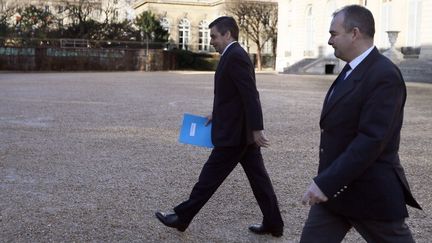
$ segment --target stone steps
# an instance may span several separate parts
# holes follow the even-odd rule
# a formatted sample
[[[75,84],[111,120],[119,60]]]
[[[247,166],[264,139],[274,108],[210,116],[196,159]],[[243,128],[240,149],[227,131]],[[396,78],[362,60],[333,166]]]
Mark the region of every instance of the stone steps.
[[[305,58],[294,64],[284,69],[283,73],[293,74],[297,74],[302,73],[301,71],[303,68],[304,67],[308,65],[316,60],[315,58]]]
[[[432,60],[428,60],[412,58],[408,58],[403,60],[398,66],[403,74],[405,81],[426,82],[432,83]],[[336,63],[335,60],[327,58],[307,58],[300,61],[289,67],[284,69],[284,73],[295,74],[324,74],[325,64],[332,63]],[[334,71],[336,75],[338,72],[337,67]]]
[[[398,65],[406,81],[428,82],[432,82],[432,60],[409,59],[408,59],[405,59]]]

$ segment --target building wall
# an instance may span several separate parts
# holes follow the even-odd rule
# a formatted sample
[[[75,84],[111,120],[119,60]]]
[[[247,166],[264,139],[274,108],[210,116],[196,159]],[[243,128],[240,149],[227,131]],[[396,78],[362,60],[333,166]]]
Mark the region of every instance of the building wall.
[[[155,71],[175,69],[176,67],[175,58],[172,53],[166,52],[162,50],[150,50],[147,55],[145,50],[141,49],[132,49],[126,50],[122,49],[70,48],[43,47],[31,48],[9,47],[0,47],[0,70],[35,71],[68,71],[91,70],[118,71],[139,70],[144,71]]]
[[[432,30],[429,24],[425,23],[432,23],[432,0],[306,0],[302,1],[290,0],[279,0],[278,45],[276,63],[276,70],[281,72],[286,68],[306,58],[316,58],[324,56],[333,56],[333,48],[327,44],[329,36],[328,32],[333,12],[346,5],[353,4],[359,4],[364,6],[370,10],[374,16],[376,32],[375,35],[375,44],[380,50],[388,49],[390,45],[386,31],[393,30],[400,31],[396,44],[396,48],[407,47],[411,47],[416,48],[427,45],[432,46]]]

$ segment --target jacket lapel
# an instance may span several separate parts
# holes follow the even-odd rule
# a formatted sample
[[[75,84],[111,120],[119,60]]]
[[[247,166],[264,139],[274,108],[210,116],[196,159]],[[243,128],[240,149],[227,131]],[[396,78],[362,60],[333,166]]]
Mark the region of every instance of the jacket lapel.
[[[334,93],[330,99],[330,100],[324,102],[323,110],[321,116],[322,120],[325,116],[331,109],[333,107],[345,96],[354,88],[357,81],[358,81],[358,77],[354,77],[354,73],[351,73],[348,77],[339,84],[338,85],[337,92]],[[329,94],[327,94],[326,99],[328,99]]]
[[[338,85],[337,92],[334,93],[329,101],[327,101],[330,92],[328,92],[325,99],[322,111],[320,121],[322,121],[332,108],[341,101],[341,99],[350,93],[356,86],[361,80],[364,75],[367,71],[369,67],[374,61],[378,57],[379,53],[375,47],[369,55],[355,68],[349,76]],[[329,90],[330,91],[336,83],[333,83]]]
[[[238,45],[238,43],[234,43],[225,51],[224,55],[221,56],[218,64],[217,67],[214,78],[215,86],[216,88],[216,83],[219,79],[224,69],[225,62],[230,51],[235,48],[236,45]]]

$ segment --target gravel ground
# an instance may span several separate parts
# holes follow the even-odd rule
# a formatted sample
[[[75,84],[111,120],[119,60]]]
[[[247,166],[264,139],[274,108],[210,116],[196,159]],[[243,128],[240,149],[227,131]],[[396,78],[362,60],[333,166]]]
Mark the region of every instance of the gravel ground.
[[[241,166],[237,167],[197,216],[184,234],[161,225],[154,216],[155,210],[167,210],[187,198],[210,152],[208,149],[179,144],[177,140],[182,114],[186,112],[207,115],[211,110],[213,91],[213,73],[171,72],[144,73],[140,72],[102,73],[0,73],[0,242],[118,242],[297,242],[309,208],[300,204],[300,198],[317,169],[319,129],[318,120],[324,95],[334,76],[302,76],[261,73],[257,77],[264,112],[266,132],[272,144],[270,148],[263,150],[264,159],[278,197],[286,227],[282,238],[255,235],[247,231],[248,224],[261,222],[261,215]],[[417,242],[430,242],[432,238],[431,195],[429,187],[432,183],[432,84],[407,82],[408,94],[400,155],[414,194],[423,207],[423,211],[410,209],[410,217],[407,221]],[[344,242],[364,242],[355,231],[351,231]]]

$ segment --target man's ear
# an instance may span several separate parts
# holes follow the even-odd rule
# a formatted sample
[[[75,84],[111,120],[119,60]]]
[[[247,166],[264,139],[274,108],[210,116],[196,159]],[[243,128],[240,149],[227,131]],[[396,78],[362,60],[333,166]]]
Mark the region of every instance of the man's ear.
[[[359,29],[358,27],[354,27],[351,32],[352,32],[353,38],[353,39],[357,39],[360,38],[360,37],[362,34]]]
[[[224,36],[226,39],[230,39],[231,37],[231,33],[228,29],[228,32],[227,30]]]

